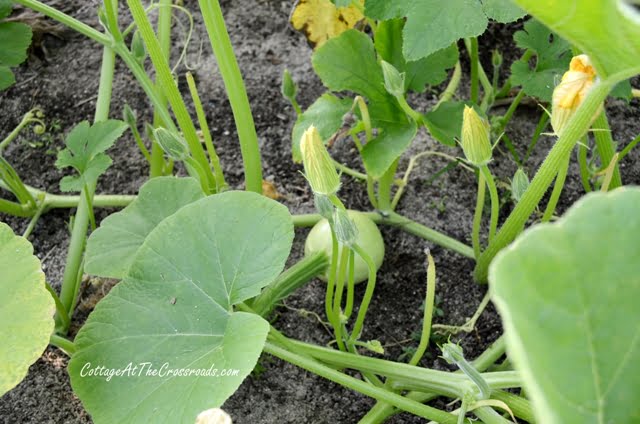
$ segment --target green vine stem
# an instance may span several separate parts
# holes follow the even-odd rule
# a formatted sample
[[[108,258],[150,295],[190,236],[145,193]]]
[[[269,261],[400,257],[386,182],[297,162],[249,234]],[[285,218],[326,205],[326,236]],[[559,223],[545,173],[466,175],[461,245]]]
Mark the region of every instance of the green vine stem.
[[[640,143],[640,135],[638,135],[621,151],[618,157],[618,162],[621,162],[635,146],[639,143]]]
[[[546,222],[550,221],[554,214],[556,209],[557,204],[561,195],[565,182],[569,167],[570,161],[570,156],[568,156],[565,161],[561,164],[560,168],[554,182],[554,187],[549,200],[541,221]]]
[[[95,190],[95,184],[87,184],[82,191],[75,217],[69,245],[63,277],[61,285],[60,300],[69,317],[73,316],[74,303],[77,293],[77,281],[83,272],[82,265],[84,252],[93,197]],[[104,121],[108,119],[112,93],[112,87],[115,65],[115,51],[110,47],[104,47],[94,122]],[[65,335],[69,328],[56,313],[56,328]],[[111,10],[117,10],[117,0],[104,0]],[[117,15],[112,19],[116,19]]]
[[[210,161],[214,169],[216,185],[216,192],[224,191],[227,186],[221,164],[213,143],[203,106],[198,93],[195,81],[191,73],[187,72],[186,77],[193,102],[195,107],[198,120]]]
[[[594,121],[593,125],[596,148],[601,160],[601,164],[603,168],[611,163],[615,153],[615,146],[606,114],[606,111],[603,110]],[[615,164],[609,188],[610,191],[621,186],[622,182],[618,165]]]
[[[478,176],[478,181],[477,198],[473,221],[472,234],[472,245],[476,261],[480,257],[481,251],[480,236],[481,224],[485,201],[485,196],[486,182],[482,173],[480,172]]]
[[[334,328],[334,332],[338,348],[342,351],[346,351],[347,349],[344,343],[342,331],[343,323],[341,317],[341,307],[342,297],[344,290],[344,285],[347,272],[348,260],[351,249],[347,246],[343,245],[341,249],[337,275],[335,286],[335,292],[333,300],[333,316],[335,321]]]
[[[76,348],[73,342],[65,338],[55,334],[52,334],[50,337],[49,343],[54,346],[62,350],[70,357],[76,352]]]
[[[474,273],[476,280],[480,282],[486,282],[487,278],[489,265],[497,253],[514,239],[542,198],[551,183],[557,174],[558,170],[577,142],[587,131],[591,123],[592,118],[596,114],[617,80],[601,80],[594,85],[585,99],[568,124],[542,164],[525,193],[503,225],[500,231],[482,254],[476,266]]]
[[[204,151],[201,144],[194,125],[172,74],[166,57],[149,21],[145,11],[140,0],[127,0],[130,11],[147,48],[150,57],[157,75],[157,82],[162,88],[162,92],[167,98],[175,115],[191,153],[194,159],[206,173],[208,186],[212,187],[215,186],[214,177],[211,171]],[[162,99],[159,100],[162,106]]]
[[[360,337],[364,323],[369,304],[372,298],[375,289],[377,269],[372,259],[369,254],[356,243],[352,247],[355,253],[363,259],[367,265],[369,274],[364,296],[360,306],[350,339],[350,343],[354,342]]]
[[[37,117],[38,114],[41,113],[40,109],[34,108],[26,113],[23,117],[20,123],[9,133],[5,139],[0,142],[0,156],[3,150],[7,147],[28,124],[32,123],[36,123],[40,125],[44,128],[46,128],[46,126],[42,120]]]
[[[262,193],[262,169],[260,152],[256,130],[248,98],[242,77],[225,24],[221,8],[218,0],[198,0],[203,18],[220,71],[223,79],[234,116],[244,164],[246,190]]]
[[[159,9],[158,14],[157,31],[157,35],[160,48],[165,57],[169,60],[171,51],[171,35],[172,7],[172,0],[162,0],[158,3]],[[164,153],[160,145],[152,141],[150,159],[150,177],[152,178],[164,175],[165,165]],[[162,103],[162,109],[166,108],[167,102],[162,89],[161,84],[157,84],[155,88],[158,96],[158,100]],[[153,122],[155,128],[162,126],[162,118],[158,107],[154,107]]]
[[[487,165],[480,166],[480,171],[483,175],[488,187],[490,196],[491,206],[490,226],[489,237],[489,242],[491,242],[495,236],[497,229],[497,227],[499,216],[500,201],[499,198],[496,185],[493,177]]]
[[[325,272],[329,264],[329,259],[324,252],[319,252],[304,258],[281,274],[277,279],[263,290],[260,295],[254,298],[250,306],[258,314],[262,316],[268,315],[276,304],[285,298],[313,278]]]
[[[492,365],[504,354],[506,347],[504,336],[501,336],[478,357],[472,361],[472,365],[480,372],[485,370]],[[374,424],[383,423],[386,419],[399,411],[391,405],[383,402],[379,402],[360,420],[359,424]],[[434,393],[430,393],[411,391],[405,396],[421,403],[427,402],[439,396]],[[461,371],[456,372],[461,374]]]
[[[344,313],[345,317],[347,320],[350,318],[353,311],[354,302],[355,282],[355,255],[354,251],[350,248],[349,261],[349,268],[347,294],[347,300]]]
[[[350,389],[387,403],[418,416],[431,420],[436,420],[443,424],[457,424],[457,417],[453,415],[417,402],[384,389],[375,386],[342,373],[336,370],[321,364],[314,360],[289,351],[271,343],[267,342],[264,349],[265,352],[316,374]],[[356,358],[362,358],[364,357],[343,353],[346,355],[350,355]]]
[[[434,308],[436,279],[436,270],[434,261],[429,251],[426,252],[427,260],[427,267],[426,290],[424,309],[421,335],[419,345],[409,362],[410,365],[417,366],[427,349],[431,334],[431,326]]]
[[[462,72],[461,66],[459,60],[456,64],[450,80],[447,86],[441,95],[437,103],[432,109],[434,112],[441,104],[451,100],[455,94],[459,86],[461,80]]]
[[[530,142],[525,155],[522,161],[523,165],[527,162],[531,154],[535,148],[540,137],[547,126],[549,122],[550,118],[548,114],[546,112],[542,113],[538,123],[534,132],[534,134]]]

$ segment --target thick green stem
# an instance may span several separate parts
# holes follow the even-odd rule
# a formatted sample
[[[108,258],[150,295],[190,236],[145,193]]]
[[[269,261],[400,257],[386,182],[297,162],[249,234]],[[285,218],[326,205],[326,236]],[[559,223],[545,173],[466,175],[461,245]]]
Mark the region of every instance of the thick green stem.
[[[558,170],[577,142],[587,131],[594,115],[599,109],[610,91],[617,81],[604,80],[596,83],[592,88],[582,104],[568,123],[562,134],[543,162],[528,188],[502,227],[501,230],[483,253],[477,263],[474,273],[476,280],[480,282],[486,282],[487,278],[489,265],[497,253],[514,239],[533,212],[556,175]]]
[[[221,8],[218,0],[199,0],[199,4],[211,43],[226,89],[233,112],[241,148],[244,165],[246,190],[262,193],[262,173],[260,152],[256,130],[248,98],[242,77],[225,24]]]
[[[160,0],[158,4],[159,5],[157,29],[157,34],[160,50],[169,62],[171,51],[171,41],[172,7],[172,0]],[[150,177],[152,178],[164,175],[165,169],[165,164],[164,153],[160,145],[152,141],[150,160]],[[167,101],[163,93],[161,84],[157,84],[155,88],[159,100],[162,104],[162,109],[166,109]],[[161,114],[158,107],[154,107],[153,122],[155,128],[162,126],[162,121]]]
[[[204,110],[197,89],[195,81],[191,73],[189,71],[186,76],[191,95],[193,100],[200,127],[211,164],[214,169],[216,185],[216,192],[222,192],[227,186],[220,161],[214,146]]]
[[[561,165],[557,175],[555,179],[554,187],[549,200],[541,221],[546,222],[550,221],[554,213],[565,183],[570,161],[570,155]]]
[[[14,202],[3,199],[0,198],[0,212],[10,215],[18,217],[31,217],[35,212],[35,210],[24,205]]]
[[[592,127],[594,130],[594,136],[597,150],[601,160],[601,164],[603,168],[609,165],[611,162],[615,153],[615,147],[605,110],[603,110],[598,116],[594,122]],[[609,191],[621,186],[622,182],[618,164],[616,164],[613,173],[609,187]]]
[[[334,331],[336,342],[340,350],[345,351],[347,350],[343,339],[342,329],[343,325],[341,317],[341,305],[344,288],[344,284],[346,277],[350,249],[346,246],[341,246],[342,250],[341,250],[335,289],[335,293],[333,301],[333,315],[335,320]]]
[[[443,424],[457,424],[457,417],[453,415],[425,405],[362,381],[354,378],[328,367],[308,358],[289,351],[270,343],[266,343],[264,351],[279,358],[353,390],[374,398],[380,401],[384,401],[398,408],[424,418],[437,421]],[[357,358],[364,358],[360,356],[351,355]]]
[[[301,260],[281,274],[275,281],[268,286],[255,298],[251,304],[252,309],[258,314],[262,316],[268,315],[275,305],[312,279],[326,271],[329,264],[329,259],[324,252],[317,252]]]
[[[427,252],[427,284],[424,308],[422,327],[421,335],[419,345],[408,364],[413,365],[418,365],[428,346],[431,334],[431,326],[433,314],[435,297],[436,273],[435,263],[431,254]]]
[[[499,132],[502,132],[506,127],[512,118],[517,108],[522,100],[525,96],[524,90],[520,90],[516,96],[513,100],[510,106],[505,114],[501,119],[500,128]]]
[[[530,402],[526,399],[512,393],[500,390],[497,390],[492,392],[491,398],[501,401],[507,404],[512,411],[513,414],[531,424],[536,422]]]
[[[355,342],[360,337],[367,311],[375,289],[377,270],[374,262],[368,253],[358,245],[354,244],[352,248],[367,264],[369,274],[364,296],[359,309],[352,333],[350,338],[350,342]]]
[[[497,361],[505,352],[505,340],[503,336],[498,339],[486,350],[471,363],[478,371],[482,372]],[[359,424],[376,424],[384,422],[386,419],[399,411],[391,405],[383,402],[379,402],[360,420]],[[434,393],[428,393],[412,391],[405,396],[422,403],[436,398],[438,395]],[[461,371],[456,372],[461,374]]]
[[[65,338],[55,334],[51,334],[49,343],[54,346],[59,348],[70,356],[72,356],[76,352],[76,348],[73,342]]]
[[[201,144],[194,125],[170,69],[168,61],[155,34],[140,0],[126,0],[132,15],[145,44],[157,75],[157,82],[162,88],[162,93],[166,96],[173,111],[194,159],[206,173],[209,186],[214,186],[214,177],[209,168],[207,159]],[[163,99],[159,98],[160,109],[164,108]]]
[[[514,424],[510,421],[503,417],[490,407],[480,407],[472,411],[476,416],[481,419],[483,423],[488,424]]]
[[[462,72],[461,66],[459,60],[455,66],[452,76],[447,86],[443,92],[435,106],[433,107],[432,111],[435,111],[441,104],[446,102],[450,100],[455,94],[459,86],[461,80]]]
[[[69,317],[73,316],[74,302],[76,296],[77,282],[83,272],[82,266],[84,250],[88,230],[91,202],[86,199],[92,200],[95,190],[95,184],[87,184],[81,193],[69,244],[61,288],[60,299]],[[104,47],[103,52],[102,64],[94,122],[104,121],[108,119],[112,92],[112,85],[115,66],[115,53],[111,47]],[[68,325],[65,326],[60,317],[56,316],[57,327],[64,335],[68,330]],[[112,2],[113,9],[117,11],[117,0],[105,0]]]
[[[49,283],[45,281],[45,287],[52,297],[54,301],[56,307],[56,311],[63,325],[67,328],[70,326],[70,319],[55,290],[51,287]]]
[[[496,185],[493,177],[487,165],[483,165],[480,169],[488,186],[489,190],[491,205],[490,227],[489,234],[489,243],[492,241],[496,234],[499,215],[500,202],[498,194]]]
[[[480,172],[478,176],[478,183],[477,198],[473,222],[472,233],[472,244],[476,261],[480,257],[481,251],[480,236],[480,232],[485,199],[486,182],[482,173]]]

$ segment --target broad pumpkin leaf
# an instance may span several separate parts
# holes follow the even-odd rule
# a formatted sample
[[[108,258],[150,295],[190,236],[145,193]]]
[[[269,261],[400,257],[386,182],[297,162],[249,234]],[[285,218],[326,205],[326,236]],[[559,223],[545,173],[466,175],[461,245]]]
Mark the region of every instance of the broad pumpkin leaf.
[[[448,101],[443,103],[435,110],[430,111],[424,116],[423,121],[432,136],[443,144],[450,146],[456,146],[456,140],[460,138],[462,127],[463,112],[465,103],[456,101]]]
[[[501,23],[508,23],[519,19],[525,16],[526,12],[510,0],[482,0],[483,10],[487,16],[489,18]]]
[[[342,1],[338,4],[334,4],[329,0],[297,0],[290,17],[290,22],[295,29],[304,33],[310,44],[315,47],[319,47],[329,39],[338,35],[347,30],[355,27],[364,17],[360,11],[354,5],[349,5],[351,1],[346,2]]]
[[[511,79],[514,85],[520,85],[527,95],[536,97],[545,102],[550,102],[554,88],[562,76],[567,70],[572,56],[570,44],[536,20],[531,19],[525,23],[524,30],[517,31],[513,38],[519,48],[532,50],[536,55],[535,67],[531,68],[528,61],[518,60],[513,63],[511,67],[512,74]]]
[[[193,423],[199,412],[222,405],[254,367],[262,350],[270,325],[258,315],[232,311],[233,306],[256,295],[279,275],[289,254],[293,238],[293,226],[290,214],[285,206],[254,193],[231,191],[201,199],[184,207],[157,225],[139,249],[125,279],[100,302],[75,339],[77,350],[68,366],[73,388],[96,423]],[[137,371],[109,378],[89,374],[89,370],[96,368],[125,370],[138,365]],[[213,376],[199,375],[210,369],[229,370],[231,374]],[[146,372],[152,369],[159,371],[155,377]]]
[[[381,58],[392,65],[400,72],[405,74],[405,89],[421,93],[425,91],[427,85],[438,85],[447,78],[447,70],[455,66],[458,59],[458,51],[457,46],[453,44],[426,57],[416,61],[407,62],[402,54],[404,19],[392,19],[379,23],[375,36],[375,48]]]
[[[637,243],[640,238],[640,187],[618,189],[609,193],[591,193],[578,202],[556,223],[539,225],[526,232],[494,259],[489,274],[491,296],[503,319],[509,357],[522,375],[525,388],[532,399],[537,422],[548,424],[631,423],[640,422],[640,328],[637,302],[640,297],[640,250]]]
[[[7,88],[15,82],[15,77],[10,68],[17,66],[26,60],[27,56],[27,50],[31,43],[32,35],[32,30],[28,25],[17,22],[0,22],[0,90]],[[0,20],[10,14],[11,10],[11,3],[5,0],[0,1]]]
[[[51,296],[45,287],[45,278],[39,259],[33,255],[33,247],[25,238],[14,235],[10,227],[0,221],[0,297],[1,301],[0,306],[0,336],[4,342],[0,346],[0,396],[12,389],[26,376],[29,368],[42,354],[49,342],[50,337],[54,329],[54,318],[55,306]]]
[[[398,104],[396,99],[388,93],[384,87],[384,79],[381,67],[378,63],[373,43],[370,37],[356,30],[349,30],[327,42],[314,53],[312,60],[314,69],[327,88],[334,91],[351,91],[360,95],[368,100],[368,107],[373,127],[378,128],[383,138],[378,144],[382,143],[385,148],[375,148],[375,157],[368,155],[363,155],[363,159],[366,170],[374,178],[380,178],[398,157],[402,149],[397,146],[406,146],[412,141],[411,134],[416,132],[410,129],[415,126],[407,117]]]
[[[407,61],[414,61],[420,59],[447,47],[462,38],[480,36],[488,26],[488,20],[483,11],[481,3],[477,0],[399,0],[395,1],[381,0],[365,0],[365,14],[371,18],[385,20],[396,18],[406,18],[404,33],[403,54]]]
[[[124,209],[107,217],[96,231],[92,233],[88,240],[85,258],[85,271],[90,274],[105,277],[122,279],[126,274],[138,249],[152,230],[162,221],[176,212],[184,206],[194,202],[204,197],[200,184],[193,178],[158,177],[150,180],[141,187],[138,195],[134,201]]]
[[[302,160],[300,148],[300,142],[303,134],[312,124],[317,128],[322,138],[325,142],[331,138],[343,125],[343,116],[348,113],[351,108],[353,103],[351,99],[341,99],[330,93],[325,93],[320,97],[302,114],[298,118],[292,131],[292,155],[295,162],[300,163]]]
[[[618,74],[615,78],[624,79],[640,73],[640,64],[638,60],[640,56],[640,13],[632,0],[512,0],[530,14],[577,47],[588,54],[600,78]]]

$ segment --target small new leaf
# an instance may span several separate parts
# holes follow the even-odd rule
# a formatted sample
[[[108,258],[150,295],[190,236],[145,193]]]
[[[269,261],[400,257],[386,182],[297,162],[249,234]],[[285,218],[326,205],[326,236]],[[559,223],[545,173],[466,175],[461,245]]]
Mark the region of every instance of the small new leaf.
[[[112,146],[125,130],[127,126],[124,122],[117,120],[110,120],[96,123],[92,126],[86,121],[81,122],[70,132],[65,141],[67,148],[59,152],[55,165],[58,169],[73,168],[79,175],[65,176],[60,183],[60,188],[62,192],[75,191],[81,191],[84,186],[96,182],[100,175],[106,171],[112,162],[111,158],[104,152]]]

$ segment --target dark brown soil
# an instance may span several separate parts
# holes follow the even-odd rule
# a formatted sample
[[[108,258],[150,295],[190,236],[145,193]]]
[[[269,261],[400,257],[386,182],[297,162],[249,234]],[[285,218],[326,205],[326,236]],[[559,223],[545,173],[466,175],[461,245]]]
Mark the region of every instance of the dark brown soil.
[[[300,103],[306,108],[324,89],[310,67],[310,50],[302,36],[292,31],[286,22],[293,2],[274,0],[232,0],[221,1],[247,86],[261,143],[265,179],[272,181],[293,213],[313,212],[312,198],[298,166],[291,162],[290,135],[294,113],[279,92],[281,73],[288,67],[300,87]],[[41,105],[49,122],[57,125],[42,137],[25,131],[5,153],[27,184],[56,193],[61,173],[53,166],[56,151],[62,147],[64,135],[79,121],[93,117],[102,50],[96,44],[72,32],[65,32],[62,39],[44,36],[46,54],[39,52],[17,71],[17,85],[0,95],[0,134],[7,134],[30,108]],[[437,266],[439,307],[444,313],[435,322],[460,325],[474,313],[487,288],[472,282],[473,261],[393,228],[381,228],[388,248],[362,339],[379,339],[386,349],[385,358],[394,359],[415,342],[411,340],[412,333],[420,330],[425,283],[424,248],[431,248]],[[237,423],[356,423],[375,401],[266,355],[261,359],[262,373],[249,378],[224,406]],[[469,244],[475,195],[475,176],[458,167],[429,184],[430,177],[447,164],[443,159],[425,159],[414,173],[398,212]],[[4,423],[86,423],[92,421],[70,389],[65,356],[51,347],[31,368],[26,380],[0,399],[0,420]],[[195,13],[196,27],[187,62],[194,65],[200,91],[226,175],[233,187],[242,188],[241,160],[232,116],[199,14]],[[289,298],[273,317],[275,326],[289,336],[324,345],[332,338],[311,311],[323,316],[324,283],[315,280]],[[31,238],[37,256],[42,259],[49,282],[56,288],[60,286],[68,241],[69,210],[50,212],[40,219]],[[111,152],[115,164],[100,181],[98,192],[135,194],[148,175],[148,168],[131,137],[125,136]],[[123,64],[118,62],[111,116],[118,118],[125,102],[137,110],[139,116],[149,119],[151,111],[145,97]],[[497,314],[491,305],[479,320],[475,331],[459,338],[467,356],[473,358],[499,336],[502,328]],[[638,100],[629,107],[622,101],[613,101],[608,107],[614,137],[624,145],[640,132]],[[521,107],[507,130],[522,155],[540,115],[540,109]],[[484,48],[501,48],[509,60],[518,56],[509,40],[513,29],[496,26],[480,41]],[[341,197],[351,209],[370,209],[363,184],[345,177]],[[57,3],[66,11],[97,28],[96,3],[78,0]],[[574,162],[559,207],[560,213],[584,193]],[[507,183],[517,167],[506,152],[498,151],[491,167],[500,182]],[[80,326],[95,302],[110,286],[85,286],[82,305],[75,318]],[[405,168],[410,155],[431,148],[457,155],[422,132],[401,163],[400,170]],[[622,177],[627,185],[640,183],[637,151],[621,164]],[[333,147],[334,157],[356,168],[360,167],[355,150],[345,143]],[[543,136],[526,168],[532,175],[554,140]],[[300,229],[297,234],[290,264],[300,258],[306,230]],[[434,92],[412,98],[414,105],[423,109],[434,102]],[[422,365],[446,368],[432,347]],[[23,232],[29,221],[0,215],[17,232]],[[388,421],[396,424],[424,422],[405,413]],[[500,188],[506,214],[511,207],[504,183]],[[185,7],[195,11],[198,2],[185,0]],[[100,220],[114,211],[99,211]],[[176,28],[177,39],[183,39],[182,29]],[[123,11],[122,20],[130,20]]]

